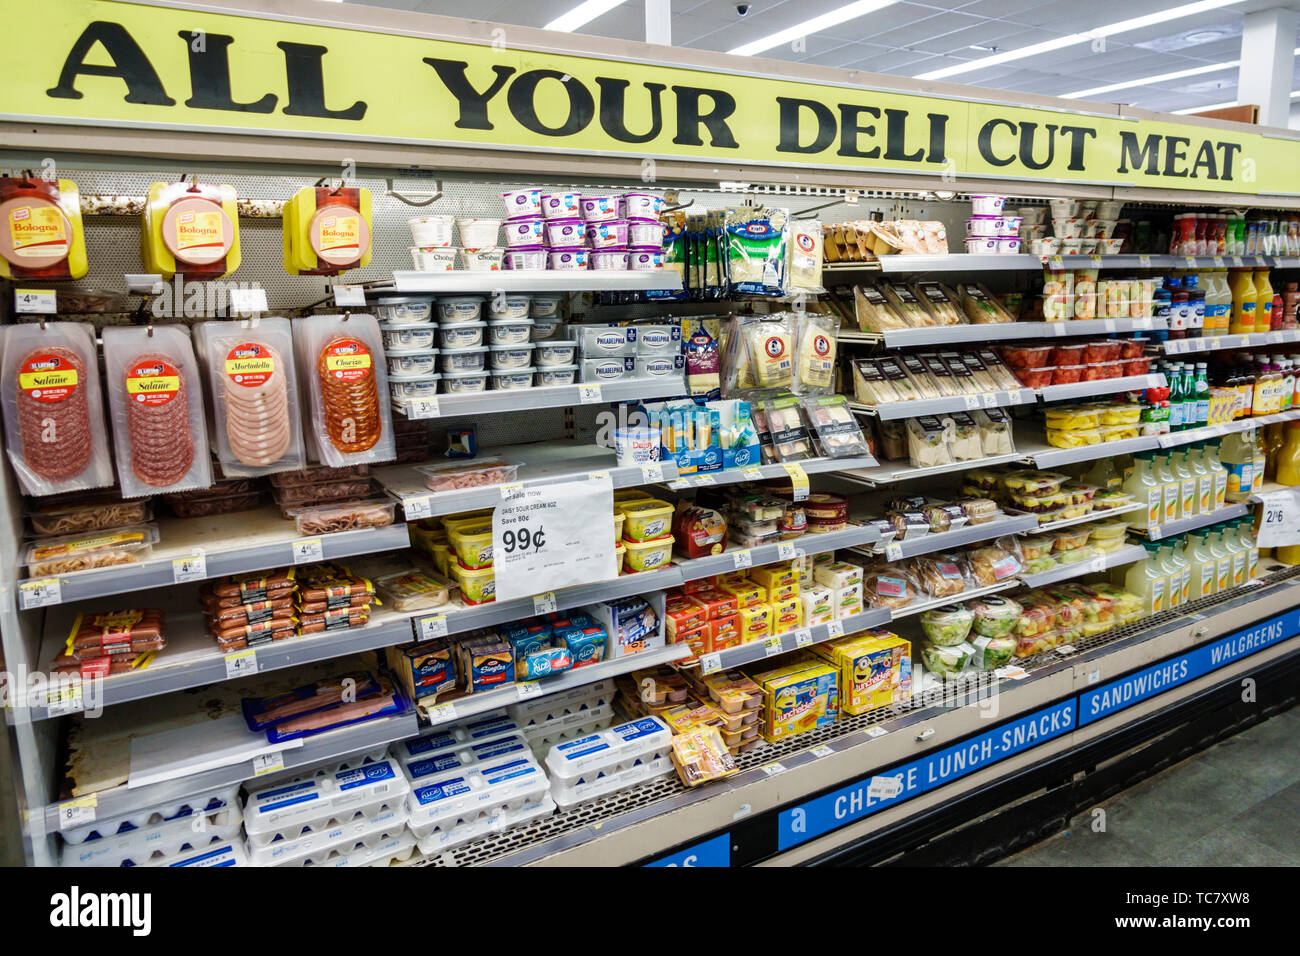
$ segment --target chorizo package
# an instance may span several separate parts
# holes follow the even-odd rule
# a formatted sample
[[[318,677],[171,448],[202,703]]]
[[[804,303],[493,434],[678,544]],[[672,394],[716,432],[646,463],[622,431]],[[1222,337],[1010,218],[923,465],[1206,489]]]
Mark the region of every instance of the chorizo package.
[[[107,440],[94,330],[90,324],[53,322],[42,328],[37,324],[14,325],[5,330],[1,379],[6,449],[23,492],[35,496],[102,487],[113,484],[112,461]]]
[[[213,439],[222,470],[226,475],[253,476],[301,468],[305,462],[290,321],[277,316],[247,320],[202,322],[196,328],[198,352],[205,368],[211,402]]]
[[[347,316],[311,316],[294,320],[293,329],[300,379],[304,382],[309,412],[309,450],[314,451],[322,463],[335,467],[389,461],[396,457],[383,348],[379,327],[373,316],[356,314]]]
[[[102,332],[106,383],[113,430],[118,477],[124,498],[210,487],[213,482],[198,367],[188,332],[181,326],[169,325],[148,328],[108,327]]]

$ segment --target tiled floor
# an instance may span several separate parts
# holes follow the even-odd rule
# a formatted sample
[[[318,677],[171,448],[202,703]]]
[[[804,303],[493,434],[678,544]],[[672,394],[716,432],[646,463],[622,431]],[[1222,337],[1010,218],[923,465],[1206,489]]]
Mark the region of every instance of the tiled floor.
[[[1296,707],[1215,746],[1121,794],[1102,805],[1075,817],[1066,831],[996,864],[1002,866],[1300,866],[1300,707]]]

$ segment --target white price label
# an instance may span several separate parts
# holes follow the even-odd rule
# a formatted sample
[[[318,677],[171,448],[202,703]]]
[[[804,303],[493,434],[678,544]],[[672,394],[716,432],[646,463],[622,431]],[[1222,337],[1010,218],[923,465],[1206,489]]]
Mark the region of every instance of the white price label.
[[[1088,672],[1087,677],[1087,684],[1092,685],[1100,682],[1102,674],[1101,670],[1098,667]]]
[[[828,637],[833,638],[843,636],[845,632],[844,626],[842,621],[837,619],[826,624]]]
[[[690,484],[686,479],[680,478],[673,480],[668,483],[668,487],[673,490],[682,490],[688,488]]]
[[[998,402],[998,393],[988,392],[990,393],[982,393],[981,400],[982,407],[987,408],[996,407]]]
[[[1098,556],[1088,561],[1088,572],[1094,573],[1106,570],[1106,560],[1105,556]]]
[[[1108,333],[1114,333],[1117,329],[1117,322],[1113,319],[1104,320],[1104,331]]]
[[[509,483],[504,483],[498,486],[502,499],[508,499],[517,492],[521,490],[524,486],[522,482],[511,482]]]
[[[903,556],[903,552],[901,543],[891,543],[886,545],[885,552],[887,560],[891,562],[901,560]]]
[[[995,675],[1000,678],[1015,680],[1019,680],[1029,677],[1028,672],[1018,665],[1010,665],[995,669]]]
[[[1185,259],[1186,267],[1190,269],[1197,267],[1197,261],[1195,256],[1186,256]]]
[[[1053,337],[1062,337],[1066,335],[1067,331],[1065,323],[1062,321],[1055,321],[1051,323]]]
[[[252,758],[253,776],[260,776],[284,769],[284,758],[282,752],[277,751],[273,753],[259,754]]]
[[[1152,267],[1152,259],[1150,255],[1139,255],[1139,267],[1145,269]]]
[[[1243,260],[1241,256],[1232,256],[1232,264],[1234,268],[1240,268],[1243,264]]]
[[[1062,656],[1068,656],[1076,652],[1076,648],[1072,644],[1058,645],[1055,649],[1058,654]]]
[[[709,486],[716,485],[716,479],[714,475],[710,474],[704,474],[695,476],[694,483],[697,486]]]
[[[172,563],[173,575],[173,583],[183,583],[202,580],[207,577],[206,562],[205,554],[198,553],[191,556],[173,559]]]
[[[1216,336],[1210,338],[1207,348],[1217,350],[1222,347],[1222,341],[1220,337]]]
[[[1259,548],[1268,548],[1300,544],[1300,488],[1283,488],[1263,493],[1259,496],[1261,504],[1261,521],[1256,543]]]
[[[21,609],[25,610],[58,604],[62,602],[61,585],[59,578],[45,578],[23,581],[19,583],[19,604]]]
[[[405,520],[409,522],[432,517],[432,502],[430,496],[425,495],[412,498],[404,498],[402,503]]]
[[[721,659],[719,654],[715,653],[711,653],[700,656],[700,668],[703,675],[715,673],[721,670]]]
[[[1162,434],[1157,436],[1158,445],[1163,448],[1168,448],[1179,444],[1179,436],[1174,434]]]
[[[1131,325],[1132,329],[1137,330],[1149,330],[1152,326],[1152,320],[1148,317],[1140,317],[1132,320]]]
[[[867,728],[866,732],[867,736],[874,739],[886,735],[889,731],[884,728],[877,725]]]
[[[1060,271],[1064,269],[1064,264],[1063,257],[1059,256],[1050,256],[1045,259],[1045,262],[1051,270]]]
[[[556,597],[554,592],[547,592],[533,597],[534,616],[553,612],[557,611],[557,606]]]
[[[829,745],[821,745],[821,746],[814,748],[810,751],[815,757],[820,758],[831,756],[835,752]]]
[[[613,523],[613,489],[609,472],[599,472],[580,478],[541,485],[533,483],[501,489],[501,504],[492,510],[491,523],[491,546],[496,585],[495,600],[499,602],[550,594],[561,589],[612,579],[618,575],[614,536],[590,536],[592,525],[600,526],[602,513],[606,526]]]
[[[738,570],[744,568],[751,568],[753,564],[752,550],[747,549],[732,552],[733,563],[733,567]]]
[[[517,692],[517,696],[520,701],[531,699],[542,695],[542,687],[539,681],[525,681],[517,684],[516,688]]]
[[[15,293],[15,309],[17,313],[40,314],[52,314],[56,312],[56,292],[52,290],[17,289]]]
[[[1224,257],[1216,255],[1212,257],[1213,264],[1215,268],[1224,268]]]
[[[766,639],[764,642],[765,656],[769,657],[783,652],[783,643],[781,637],[775,636]]]
[[[776,775],[786,772],[787,768],[779,762],[775,762],[764,765],[761,769],[768,777]]]
[[[649,484],[658,483],[663,481],[663,468],[661,463],[658,462],[644,463],[641,467],[643,484]]]
[[[224,660],[227,680],[258,673],[258,667],[255,648],[246,648],[225,655]]]
[[[963,396],[965,408],[968,410],[978,409],[980,406],[980,396],[975,394],[967,394]]]
[[[902,780],[898,777],[890,777],[872,776],[867,788],[867,796],[879,799],[890,799],[899,795],[903,788]]]
[[[58,808],[58,824],[60,830],[65,830],[95,822],[97,807],[97,797],[93,795],[59,803]]]
[[[409,420],[419,420],[437,418],[441,416],[439,399],[431,397],[411,399],[408,403],[406,415]]]
[[[1090,264],[1093,269],[1102,268],[1103,262],[1102,257],[1098,255],[1090,256]]]
[[[358,285],[335,284],[332,289],[336,306],[341,308],[356,307],[365,307],[366,303],[365,291],[363,287]]]
[[[299,539],[292,542],[292,555],[294,564],[301,564],[321,561],[324,559],[322,542],[320,538],[309,538],[305,539]]]
[[[597,385],[581,385],[578,387],[579,395],[579,403],[584,404],[600,403],[602,399],[601,386]]]
[[[447,636],[448,632],[447,618],[445,614],[436,614],[422,618],[418,621],[420,640],[425,641]]]
[[[269,311],[266,292],[264,288],[232,288],[227,291],[230,312],[234,314],[251,315],[255,313]]]
[[[83,687],[80,679],[74,679],[70,681],[58,678],[46,691],[46,709],[50,717],[79,712],[84,709],[83,700]]]
[[[748,481],[757,481],[762,479],[763,475],[761,468],[756,466],[749,466],[742,469],[742,476]]]
[[[797,648],[801,648],[811,646],[814,642],[813,636],[811,630],[807,628],[802,628],[795,631],[795,644]]]
[[[456,719],[457,714],[454,701],[438,705],[431,705],[425,709],[426,716],[431,724],[440,724],[449,722]]]

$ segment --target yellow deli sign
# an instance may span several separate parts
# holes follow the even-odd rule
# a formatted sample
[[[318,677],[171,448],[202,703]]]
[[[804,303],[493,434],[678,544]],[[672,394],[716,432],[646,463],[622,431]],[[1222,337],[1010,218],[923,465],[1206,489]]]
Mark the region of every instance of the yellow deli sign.
[[[17,17],[0,36],[2,62],[25,64],[0,83],[0,113],[12,117],[148,127],[179,126],[224,130],[657,158],[1047,180],[1250,193],[1298,191],[1287,174],[1300,164],[1300,143],[1171,123],[1142,123],[1107,117],[596,59],[102,0],[45,0],[37,17]]]

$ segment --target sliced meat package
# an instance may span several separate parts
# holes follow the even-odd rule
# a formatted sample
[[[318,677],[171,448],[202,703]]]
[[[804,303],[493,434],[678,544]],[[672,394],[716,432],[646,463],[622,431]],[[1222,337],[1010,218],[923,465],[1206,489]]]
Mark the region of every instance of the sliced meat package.
[[[300,378],[309,401],[308,449],[323,463],[332,467],[391,461],[396,455],[382,339],[376,319],[368,315],[312,316],[293,320],[293,333]]]
[[[105,372],[119,481],[124,498],[210,487],[213,481],[198,366],[188,332],[182,326],[168,325],[148,328],[108,327],[102,332]]]
[[[23,492],[34,497],[108,486],[113,483],[112,460],[108,445],[93,325],[83,323],[50,322],[42,329],[39,324],[21,324],[6,328],[0,382],[7,452]]]
[[[306,460],[302,435],[291,326],[288,320],[278,316],[239,321],[214,321],[197,324],[195,331],[197,350],[204,368],[212,410],[213,439],[222,470],[227,475],[252,476],[302,468]]]

